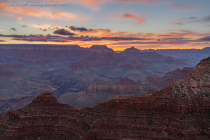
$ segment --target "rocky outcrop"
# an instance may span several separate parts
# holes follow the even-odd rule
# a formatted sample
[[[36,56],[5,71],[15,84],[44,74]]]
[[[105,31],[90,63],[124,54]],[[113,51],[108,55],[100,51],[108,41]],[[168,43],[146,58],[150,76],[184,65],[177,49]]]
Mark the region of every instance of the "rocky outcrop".
[[[53,140],[66,139],[78,140],[85,136],[85,134],[89,131],[90,127],[87,123],[82,120],[72,117],[72,115],[77,114],[78,110],[65,104],[59,103],[55,97],[51,95],[52,94],[47,92],[40,95],[33,100],[31,104],[23,108],[16,111],[8,111],[4,116],[0,118],[0,139],[25,139],[29,140],[34,139],[40,139],[42,140],[49,139]],[[8,122],[12,122],[9,125]],[[15,126],[18,125],[18,127]]]
[[[46,69],[48,70],[57,68],[59,69],[65,67],[67,67],[69,63],[74,62],[85,52],[87,52],[87,49],[79,47],[78,45],[55,45],[49,44],[51,45],[41,44],[0,44],[0,57],[4,59],[5,59],[6,63],[24,63],[26,68],[27,68],[33,71],[42,71]],[[34,69],[33,65],[37,65]]]
[[[77,109],[68,105],[59,103],[56,98],[49,93],[44,93],[33,100],[31,104],[21,109],[9,111],[4,115],[0,117],[0,138],[3,139],[58,139],[81,139],[88,140],[103,139],[101,140],[110,139],[163,139],[186,140],[206,140],[210,138],[210,125],[209,121],[210,105],[210,56],[209,58],[201,61],[194,69],[191,73],[186,76],[183,80],[169,84],[167,87],[160,91],[143,96],[124,99],[114,99],[107,102],[100,103],[96,106],[92,108]]]
[[[167,86],[169,83],[173,82],[178,81],[184,78],[185,76],[193,71],[193,68],[187,67],[185,67],[182,69],[177,68],[176,70],[168,72],[162,77],[161,77],[154,75],[148,75],[145,79],[145,81],[141,84],[147,84],[149,86],[154,87],[158,90],[160,90]]]
[[[33,100],[31,104],[21,109],[14,111],[9,111],[0,118],[0,139],[31,139],[35,138],[40,139],[84,139],[88,140],[101,139],[178,139],[189,140],[193,139],[204,140],[210,138],[209,122],[210,104],[210,56],[209,58],[201,61],[194,69],[191,73],[186,76],[183,80],[169,84],[167,87],[160,91],[143,96],[124,99],[114,99],[104,103],[100,103],[95,107],[91,108],[77,109],[67,105],[59,103],[56,98],[49,93],[44,93]]]
[[[159,78],[161,78],[161,77],[154,75],[148,75],[145,79],[143,83],[148,84],[152,84],[158,82],[159,82]]]
[[[95,125],[87,134],[85,139],[178,139],[210,139],[210,131],[209,129],[210,125],[209,121],[210,103],[210,56],[208,59],[201,61],[190,74],[186,76],[183,80],[169,84],[166,88],[160,91],[143,96],[139,97],[124,99],[116,99],[103,103],[101,103],[97,106],[93,108],[89,108],[81,109],[84,111],[88,111],[89,116],[86,117],[91,118],[98,120],[94,123]],[[102,117],[97,117],[89,112],[95,113],[103,112],[103,115],[99,115]]]
[[[114,84],[123,85],[137,85],[137,83],[130,79],[126,77],[124,78],[123,78],[119,81]]]
[[[24,68],[24,64],[12,63],[3,63],[5,64],[0,64],[0,68],[3,69],[19,69]]]
[[[133,47],[130,48],[128,48],[123,51],[122,54],[139,54],[140,52],[141,51]]]
[[[112,52],[114,51],[109,52],[107,46],[94,46],[89,49],[97,50],[93,52],[87,51],[75,62],[70,63],[68,68],[58,71],[51,73],[50,80],[57,86],[63,85],[67,85],[63,93],[61,94],[68,93],[79,92],[83,92],[88,82],[100,81],[101,82],[116,82],[123,78],[123,77],[127,77],[131,79],[137,83],[143,82],[147,75],[154,75],[163,76],[166,72],[188,65],[182,61],[184,60],[179,60],[171,58],[164,57],[164,56],[156,53],[148,52],[141,52],[137,49],[133,48],[130,49],[137,53],[135,53],[128,51],[121,54],[116,54]],[[66,81],[65,79],[70,79],[65,83],[59,81]],[[74,88],[76,90],[70,90]],[[79,80],[80,82],[75,82]],[[72,80],[75,79],[75,81]]]
[[[17,76],[13,71],[9,70],[0,70],[0,77],[14,76]]]
[[[42,76],[32,72],[26,69],[23,64],[4,63],[6,64],[0,64],[0,114],[5,114],[6,111],[10,109],[15,109],[20,108],[30,103],[32,99],[39,95],[45,91],[49,91],[55,96],[59,99],[60,94],[54,86],[48,80],[43,78]]]
[[[172,57],[176,59],[182,59],[189,64],[190,64],[190,67],[195,67],[200,61],[201,60],[209,56],[209,47],[205,47],[207,48],[199,49],[165,49],[149,50],[142,50],[142,52],[155,52],[162,55]]]
[[[0,115],[2,115],[6,113],[6,111],[14,109],[17,109],[25,106],[31,103],[32,99],[36,98],[32,96],[25,96],[27,97],[23,97],[19,99],[15,99],[1,100],[0,98]]]
[[[81,92],[74,94],[74,92],[66,93],[62,95],[59,99],[60,102],[65,103],[78,108],[91,107],[96,106],[98,103],[110,100],[116,98],[125,98],[138,96],[146,94],[160,90],[167,86],[170,82],[173,82],[178,81],[182,79],[194,69],[192,68],[188,68],[186,67],[181,70],[179,69],[166,73],[164,77],[160,77],[153,75],[148,75],[144,82],[140,84],[139,84],[128,78],[123,78],[119,81],[114,83],[108,82],[93,82],[87,83],[87,85],[84,92]]]
[[[44,51],[46,50],[51,51],[55,50],[59,51],[68,50],[81,50],[85,48],[80,48],[80,46],[76,45],[55,45],[49,44],[51,45],[41,44],[1,44],[0,46],[0,50],[20,50],[29,51],[27,50],[32,51]]]
[[[107,45],[93,45],[89,48],[91,53],[95,52],[96,53],[102,54],[109,53],[114,53],[114,51],[106,46]]]
[[[43,73],[41,78],[46,78],[52,82],[59,90],[62,94],[70,92],[80,92],[84,91],[87,83],[96,81],[103,82],[116,82],[125,77],[133,80],[138,83],[143,82],[147,75],[154,75],[163,76],[167,72],[173,70],[177,68],[182,68],[188,65],[183,61],[166,57],[157,53],[143,52],[133,47],[126,50],[120,54],[115,53],[111,48],[109,48],[105,45],[94,45],[89,48],[83,48],[76,45],[58,45],[30,44],[0,44],[0,58],[6,60],[1,63],[8,63],[11,65],[15,63],[21,63],[27,69],[34,72],[39,73]],[[14,71],[18,76],[18,72]],[[30,77],[31,80],[35,78]],[[14,70],[12,69],[6,69],[9,70]]]
[[[128,94],[141,94],[142,88],[139,84],[136,83],[132,80],[126,77],[115,83],[101,82],[96,82],[88,83],[86,87],[85,93],[88,94],[100,94],[104,92],[110,92],[110,93],[118,95],[119,94],[127,95]],[[144,93],[143,91],[142,94]]]
[[[88,83],[84,92],[74,93],[66,93],[60,96],[59,101],[60,102],[68,104],[72,106],[80,108],[89,107],[93,107],[97,105],[98,103],[103,102],[116,98],[124,98],[137,96],[156,91],[156,89],[148,86],[143,86],[126,77],[115,83],[105,82],[92,82]]]

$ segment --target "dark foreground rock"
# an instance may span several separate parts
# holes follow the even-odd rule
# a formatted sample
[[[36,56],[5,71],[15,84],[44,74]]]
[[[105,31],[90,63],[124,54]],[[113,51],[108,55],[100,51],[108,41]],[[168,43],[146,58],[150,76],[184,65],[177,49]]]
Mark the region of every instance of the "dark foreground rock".
[[[186,76],[183,80],[169,84],[167,87],[160,91],[153,93],[144,96],[124,99],[114,99],[108,102],[100,103],[96,106],[92,108],[88,108],[78,109],[65,104],[59,103],[55,97],[48,92],[42,94],[32,101],[32,103],[23,108],[17,110],[9,111],[4,115],[0,117],[0,139],[25,139],[29,140],[36,139],[40,139],[44,140],[49,139],[53,140],[64,139],[75,140],[79,139],[92,140],[98,139],[102,140],[113,139],[150,140],[159,139],[195,140],[204,140],[210,139],[210,56],[209,58],[201,61],[190,74]]]

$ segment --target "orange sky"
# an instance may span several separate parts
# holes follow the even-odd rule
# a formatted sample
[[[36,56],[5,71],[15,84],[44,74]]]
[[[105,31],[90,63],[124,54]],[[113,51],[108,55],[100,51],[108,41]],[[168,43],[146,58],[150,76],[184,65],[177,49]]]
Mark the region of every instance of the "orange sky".
[[[12,1],[6,0],[2,0],[0,3],[0,19],[1,23],[0,28],[0,44],[77,44],[83,47],[89,47],[92,45],[106,45],[116,51],[121,51],[129,47],[134,46],[139,49],[189,49],[194,48],[201,49],[205,47],[209,47],[210,35],[210,14],[209,1],[202,0],[194,2],[189,1],[185,2],[181,0],[172,0],[168,1],[160,0],[82,0],[74,0],[46,0],[45,3],[55,4],[61,3],[56,6],[47,6],[43,5],[43,1],[39,0],[35,2],[31,0],[26,0],[26,4],[17,0]],[[40,4],[39,6],[30,6],[31,3]],[[61,4],[65,4],[63,7]]]

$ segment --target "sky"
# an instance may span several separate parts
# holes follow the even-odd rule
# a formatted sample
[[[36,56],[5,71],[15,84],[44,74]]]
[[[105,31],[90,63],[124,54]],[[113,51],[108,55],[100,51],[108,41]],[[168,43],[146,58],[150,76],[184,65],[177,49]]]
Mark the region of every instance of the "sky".
[[[72,44],[76,44],[82,47],[89,47],[93,45],[106,45],[116,51],[122,51],[133,46],[139,49],[189,49],[193,48],[200,49],[207,47],[210,47],[210,0],[0,0],[0,44]]]

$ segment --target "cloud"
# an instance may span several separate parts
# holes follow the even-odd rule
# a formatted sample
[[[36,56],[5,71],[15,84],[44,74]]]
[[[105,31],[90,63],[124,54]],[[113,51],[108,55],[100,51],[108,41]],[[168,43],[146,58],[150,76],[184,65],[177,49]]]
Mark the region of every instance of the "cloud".
[[[57,31],[56,29],[53,33],[55,34],[64,35],[75,35],[75,33],[72,33],[64,29],[59,29]]]
[[[47,31],[47,29],[44,29],[40,28],[40,30],[45,31]]]
[[[99,6],[100,4],[111,3],[142,3],[153,4],[160,1],[161,0],[78,0],[77,4],[81,4],[90,8],[94,11],[98,11],[100,9]]]
[[[0,40],[0,42],[6,42],[4,40]]]
[[[160,1],[158,0],[105,0],[107,1],[101,0],[83,0],[81,1],[88,2],[97,3],[110,2],[123,2],[127,3],[132,2],[137,2],[150,3],[154,3]]]
[[[0,31],[4,31],[5,30],[1,30],[0,28]]]
[[[183,25],[183,23],[181,22],[171,22],[167,24],[171,25]]]
[[[125,37],[99,37],[87,36],[83,36],[83,35],[78,37],[72,36],[68,37],[73,40],[82,41],[93,41],[106,40],[113,41],[128,40],[149,40],[144,38],[139,38]]]
[[[25,8],[18,6],[4,6],[2,2],[0,2],[0,11],[6,11],[19,14],[22,15],[26,15],[33,16],[41,18],[55,19],[62,20],[66,20],[79,18],[74,14],[66,12],[52,11],[45,11],[39,8],[31,8],[23,7]],[[21,18],[19,16],[19,18],[17,20]]]
[[[22,17],[17,17],[16,20],[22,20]]]
[[[89,7],[91,10],[96,11],[100,9],[100,5],[108,3],[138,3],[142,4],[140,3],[152,4],[161,2],[161,0],[63,0],[60,2],[65,3],[77,4],[82,5],[86,7]],[[46,2],[47,3],[56,2],[58,1],[52,0],[45,0],[44,2]],[[43,2],[43,1],[42,0],[38,0],[35,2],[39,1],[39,2]],[[35,1],[30,0],[28,0],[26,1],[30,2],[28,1],[33,2]]]
[[[190,17],[188,18],[181,18],[182,21],[187,20],[194,20],[199,18],[195,17]]]
[[[136,2],[147,3],[152,4],[156,2],[159,2],[159,0],[115,0],[113,1],[122,2],[126,2],[127,3],[132,2]]]
[[[141,39],[148,40],[154,40],[154,41],[159,39],[158,43],[159,42],[162,41],[170,36],[170,38],[180,38],[178,39],[185,38],[190,38],[188,39],[195,38],[209,36],[210,36],[210,34],[209,33],[205,33],[193,32],[188,30],[184,30],[182,29],[171,32],[165,33],[150,33],[130,32],[124,32],[116,31],[108,29],[88,29],[84,27],[82,27],[70,26],[70,27],[74,27],[72,31],[69,27],[69,26],[63,26],[65,27],[52,25],[44,24],[36,24],[31,26],[39,29],[42,28],[42,29],[55,30],[54,33],[60,35],[71,36],[67,38],[58,38],[67,41],[94,41],[107,40],[111,41],[128,40],[143,40]],[[166,40],[169,41],[169,40],[170,39]]]
[[[48,30],[55,30],[62,29],[65,27],[59,26],[57,26],[45,24],[36,24],[32,25],[33,27],[38,28],[48,28]],[[68,27],[64,28],[67,29]]]
[[[180,29],[176,31],[188,33],[193,33],[189,30],[184,29]]]
[[[210,36],[206,36],[206,37],[201,38],[196,41],[201,41],[205,42],[206,41],[210,41]]]
[[[190,17],[188,18],[192,20],[193,19],[197,19],[197,17]]]
[[[182,20],[186,20],[186,22],[210,22],[210,15],[207,16],[202,18],[192,17],[186,18],[182,18]]]
[[[129,32],[125,32],[113,31],[109,29],[92,29],[94,30],[90,31],[77,32],[77,35],[80,35],[78,36],[83,35],[93,36],[102,37],[127,37],[125,36],[129,37],[133,37],[136,38],[140,37],[141,33]]]
[[[23,25],[20,27],[27,27],[27,25]]]
[[[128,18],[133,19],[139,21],[136,23],[141,24],[148,22],[147,21],[147,20],[141,17],[138,17],[135,15],[127,13],[128,14],[124,14],[123,16],[124,18]]]
[[[73,18],[77,18],[77,16],[71,13],[64,12],[60,12],[56,11],[57,12],[52,12],[51,15],[52,20],[53,19],[66,20],[72,19]],[[65,19],[65,18],[66,18],[67,19]]]
[[[207,9],[202,8],[198,8],[186,5],[183,5],[179,4],[178,4],[170,1],[165,3],[169,3],[167,4],[171,5],[178,11],[185,12],[190,11],[194,11],[205,10]]]
[[[210,15],[208,16],[203,18],[201,21],[206,22],[210,22]]]
[[[191,23],[195,22],[202,23],[206,22],[210,22],[210,15],[207,16],[202,18],[195,17],[183,18],[182,18],[179,20],[183,22],[170,22],[169,25],[183,25],[187,23]]]
[[[69,27],[74,27],[72,31],[67,25],[67,27],[57,26],[45,24],[36,24],[31,26],[34,26],[32,27],[39,28],[48,28],[50,30],[56,30],[63,29],[73,33],[78,36],[84,35],[85,37],[86,35],[89,36],[106,37],[126,37],[126,36],[128,37],[139,38],[137,37],[144,38],[140,36],[141,34],[142,33],[130,32],[125,32],[113,31],[109,29],[88,29],[83,27],[79,27],[71,26]],[[147,34],[149,36],[150,34],[151,33]]]
[[[93,29],[88,29],[83,27],[79,27],[71,26],[69,28],[74,31],[80,31],[78,32],[87,31],[93,31]]]
[[[138,4],[148,4],[152,5],[156,4],[164,4],[171,5],[176,9],[180,11],[192,11],[203,10],[203,8],[197,8],[185,5],[177,4],[173,2],[171,2],[160,0],[61,0],[62,3],[68,3],[82,5],[86,7],[88,7],[92,10],[95,11],[99,10],[101,5],[108,3],[110,4],[113,3],[118,3],[133,4],[131,3]],[[48,3],[57,2],[59,1],[51,0],[45,0],[44,2]],[[35,2],[43,2],[42,0],[38,0]],[[29,2],[33,2],[35,1],[29,0],[26,1]],[[1,3],[0,5],[2,5]]]
[[[170,35],[158,35],[161,36],[172,36]]]
[[[138,38],[155,39],[164,38],[168,38],[168,36],[171,36],[171,38],[184,38],[201,37],[206,36],[210,35],[210,34],[206,33],[202,33],[194,32],[187,30],[178,30],[173,32],[163,33],[165,34],[157,33],[148,33],[130,32],[125,32],[115,31],[108,29],[93,29],[93,31],[89,32],[90,31],[78,32],[75,34],[80,35],[86,35],[90,36],[105,37],[129,37]]]
[[[13,31],[18,31],[14,28],[11,28],[10,31],[12,30]]]
[[[113,43],[113,45],[128,45],[126,44],[133,45],[141,44],[148,45],[163,45],[170,44],[168,45],[173,44],[184,44],[187,42],[180,42],[176,41],[178,42],[175,41],[173,42],[123,42]]]
[[[159,4],[165,4],[173,6],[176,10],[184,12],[187,11],[192,11],[205,10],[207,9],[197,7],[193,7],[188,5],[183,5],[175,3],[170,1],[156,0],[80,0],[83,2],[79,2],[78,0],[78,4],[79,3],[89,7],[93,10],[99,10],[99,6],[98,6],[99,4],[112,3],[124,3],[129,4],[133,3],[138,4],[152,4],[150,5]]]
[[[49,34],[45,36],[41,35],[10,35],[4,35],[0,34],[0,37],[13,37],[14,40],[24,41],[35,42],[33,41],[50,42],[64,42],[81,41],[99,41],[103,40],[112,41],[124,41],[141,40],[150,40],[145,38],[140,38],[124,37],[100,37],[86,36],[80,35],[82,36],[72,36],[66,37],[51,35]]]

